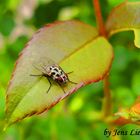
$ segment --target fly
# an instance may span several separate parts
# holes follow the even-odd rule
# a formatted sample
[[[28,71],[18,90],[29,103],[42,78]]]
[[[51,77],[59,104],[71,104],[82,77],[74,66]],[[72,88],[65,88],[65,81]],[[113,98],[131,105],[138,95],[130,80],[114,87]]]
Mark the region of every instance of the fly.
[[[65,92],[62,86],[67,84],[69,82],[73,84],[78,84],[74,82],[69,80],[68,74],[72,73],[73,72],[65,73],[62,68],[58,65],[56,64],[51,64],[53,65],[44,66],[46,65],[42,66],[43,71],[42,74],[36,75],[31,74],[31,76],[37,76],[46,77],[49,82],[49,84],[50,84],[48,89],[47,92],[47,94],[50,90],[52,85],[50,78],[51,79],[58,83],[58,84],[62,89],[64,93],[65,93]],[[34,67],[37,69],[39,68]]]

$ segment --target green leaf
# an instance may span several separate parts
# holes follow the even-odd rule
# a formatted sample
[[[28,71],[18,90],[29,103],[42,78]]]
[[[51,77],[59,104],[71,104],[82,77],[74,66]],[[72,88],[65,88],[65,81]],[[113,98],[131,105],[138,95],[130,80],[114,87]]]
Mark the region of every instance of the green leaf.
[[[140,48],[140,18],[140,2],[127,2],[127,1],[123,3],[113,9],[108,18],[106,24],[106,29],[108,32],[109,36],[110,36],[118,32],[129,30],[133,30],[135,35],[135,40],[134,42],[137,47]]]
[[[46,26],[38,31],[28,43],[27,45],[20,55],[20,56],[16,63],[16,67],[14,71],[7,91],[6,106],[6,117],[8,125],[20,120],[26,117],[31,116],[34,114],[39,114],[50,109],[53,106],[61,100],[75,91],[79,88],[87,84],[103,79],[105,75],[109,72],[113,56],[112,48],[106,39],[102,37],[98,37],[97,30],[91,26],[78,21],[67,21],[63,22],[59,22],[52,24]],[[70,80],[78,84],[73,84],[69,83],[63,87],[66,93],[64,93],[61,87],[55,82],[51,79],[52,86],[49,92],[50,93],[46,93],[49,87],[49,83],[46,77],[41,77],[43,78],[30,76],[32,74],[40,74],[41,72],[34,67],[40,68],[41,64],[49,65],[51,60],[60,65],[65,72],[73,72],[68,75]]]
[[[135,38],[134,42],[137,47],[140,47],[140,29],[132,29],[134,30]]]

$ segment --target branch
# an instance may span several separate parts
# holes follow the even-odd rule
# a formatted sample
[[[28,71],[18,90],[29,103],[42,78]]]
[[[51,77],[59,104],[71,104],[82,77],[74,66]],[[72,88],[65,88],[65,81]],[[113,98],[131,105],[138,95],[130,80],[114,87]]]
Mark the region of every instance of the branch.
[[[107,34],[105,29],[103,20],[101,12],[99,0],[93,0],[93,8],[94,6],[96,20],[98,27],[99,32],[102,36],[107,37]]]
[[[111,104],[111,95],[109,87],[109,75],[105,77],[104,80],[104,84],[103,82],[104,86],[104,97],[103,110],[103,114],[104,112],[103,117],[105,118],[111,114],[112,105]],[[105,36],[103,37],[107,38],[107,33],[105,29],[103,20],[101,12],[99,0],[93,0],[93,6],[95,10],[95,14],[98,27],[98,28],[100,35]]]

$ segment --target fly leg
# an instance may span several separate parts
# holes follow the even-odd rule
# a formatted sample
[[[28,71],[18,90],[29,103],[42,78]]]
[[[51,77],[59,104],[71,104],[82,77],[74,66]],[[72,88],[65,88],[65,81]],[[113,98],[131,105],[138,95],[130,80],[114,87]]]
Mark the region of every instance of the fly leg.
[[[72,81],[68,79],[69,82],[73,84],[79,84],[77,83]],[[73,73],[73,71],[72,71],[70,72],[66,73],[69,74]]]
[[[58,83],[60,87],[63,91],[65,93],[66,93],[64,89],[60,83]]]
[[[50,91],[52,84],[49,78],[50,77],[46,77],[49,82],[49,84],[50,84],[48,89],[47,92],[48,93]]]
[[[69,82],[73,84],[79,84],[77,83],[72,81],[68,79]]]
[[[74,72],[72,71],[67,73],[65,74],[70,74]]]

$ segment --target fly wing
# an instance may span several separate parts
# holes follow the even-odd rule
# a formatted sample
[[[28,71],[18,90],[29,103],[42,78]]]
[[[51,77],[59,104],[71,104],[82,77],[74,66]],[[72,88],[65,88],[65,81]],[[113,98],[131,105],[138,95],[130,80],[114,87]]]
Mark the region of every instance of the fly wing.
[[[33,70],[38,71],[37,75],[39,73],[46,73],[46,68],[49,66],[57,64],[53,61],[54,60],[47,58],[49,57],[40,57],[40,59],[35,60],[35,62],[31,65],[33,66]]]

